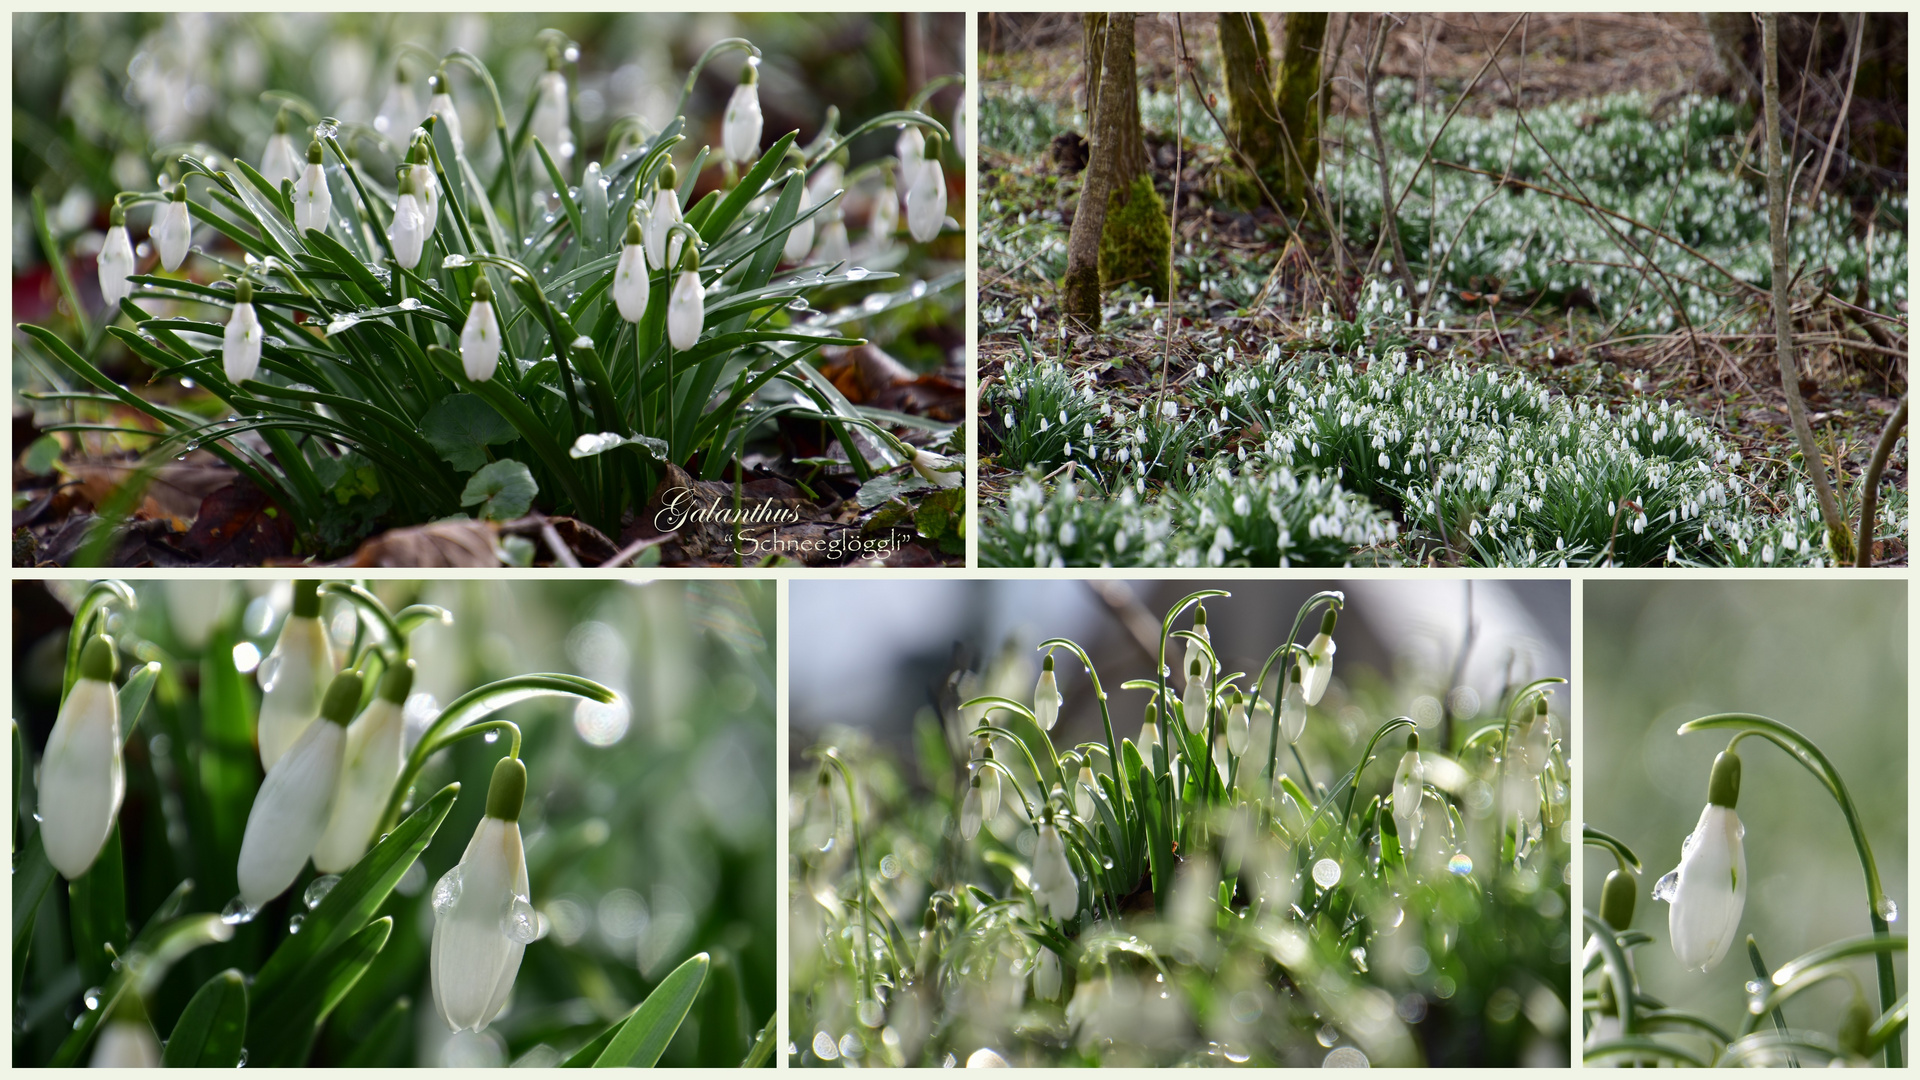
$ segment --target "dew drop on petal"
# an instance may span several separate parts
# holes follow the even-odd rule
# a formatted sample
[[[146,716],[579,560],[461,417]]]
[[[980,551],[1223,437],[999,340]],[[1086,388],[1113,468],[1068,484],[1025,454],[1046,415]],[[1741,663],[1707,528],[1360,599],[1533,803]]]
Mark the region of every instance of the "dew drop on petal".
[[[540,918],[538,913],[526,898],[515,897],[502,921],[502,931],[510,940],[523,945],[537,941],[541,935]],[[436,909],[438,909],[439,892],[436,888]]]
[[[1470,875],[1473,871],[1474,865],[1470,856],[1463,852],[1454,854],[1448,861],[1447,868],[1450,873],[1461,876]]]
[[[284,657],[276,651],[269,654],[265,659],[260,662],[257,673],[257,679],[260,690],[264,693],[272,690],[277,681],[277,677],[281,669]]]
[[[226,925],[238,925],[251,922],[258,914],[258,909],[248,906],[243,898],[237,896],[222,909],[221,918]]]
[[[432,904],[437,915],[446,915],[459,900],[463,884],[463,869],[457,864],[438,880],[432,893]]]
[[[1671,903],[1677,893],[1679,871],[1676,869],[1669,872],[1658,880],[1653,890],[1652,895],[1654,899]]]
[[[303,894],[303,901],[309,910],[316,908],[340,881],[339,875],[328,874],[316,878],[310,882]]]

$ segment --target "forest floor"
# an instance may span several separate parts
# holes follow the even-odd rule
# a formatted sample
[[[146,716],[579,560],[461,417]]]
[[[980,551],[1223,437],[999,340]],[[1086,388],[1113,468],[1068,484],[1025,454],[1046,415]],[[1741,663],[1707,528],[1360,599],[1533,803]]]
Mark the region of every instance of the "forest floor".
[[[982,94],[981,348],[983,560],[1125,561],[1145,557],[1084,536],[1046,542],[1009,497],[1033,475],[1025,509],[1055,505],[1068,479],[1083,502],[1127,504],[1094,527],[1160,539],[1159,560],[1271,562],[1288,554],[1240,536],[1220,544],[1209,486],[1241,484],[1272,457],[1328,473],[1372,502],[1331,516],[1379,515],[1319,557],[1405,563],[1519,563],[1531,552],[1599,563],[1771,563],[1823,558],[1780,383],[1771,326],[1764,202],[1745,153],[1756,148],[1753,112],[1714,98],[1712,42],[1694,19],[1653,15],[1531,16],[1490,66],[1487,57],[1515,17],[1438,15],[1414,18],[1389,34],[1381,92],[1395,185],[1405,185],[1430,140],[1443,167],[1423,170],[1399,214],[1417,302],[1377,254],[1379,199],[1355,58],[1368,26],[1335,16],[1326,40],[1343,45],[1322,142],[1322,189],[1334,220],[1239,205],[1240,181],[1216,118],[1226,119],[1212,16],[1138,21],[1142,114],[1156,191],[1174,212],[1176,297],[1153,302],[1131,285],[1110,293],[1099,332],[1067,327],[1056,305],[1083,157],[1068,132],[1084,130],[1078,17],[1042,16],[983,25]],[[1906,388],[1905,188],[1875,200],[1824,198],[1797,215],[1793,259],[1804,286],[1795,292],[1802,395],[1824,453],[1841,461],[1840,496],[1857,522],[1857,480]],[[1705,491],[1680,496],[1664,544],[1618,543],[1635,518],[1618,504],[1594,515],[1562,502],[1649,503],[1630,479],[1621,492],[1574,466],[1558,481],[1525,478],[1531,463],[1585,457],[1566,444],[1480,466],[1481,498],[1462,504],[1433,499],[1449,474],[1504,425],[1474,397],[1447,450],[1400,460],[1422,391],[1406,384],[1447,371],[1564,404],[1579,424],[1601,407],[1632,429],[1636,416],[1684,415],[1660,428],[1701,425],[1688,453],[1646,455],[1667,466],[1702,457]],[[1578,186],[1600,205],[1678,236],[1729,271],[1722,276],[1685,254],[1654,254],[1655,271],[1612,242],[1604,221],[1563,197]],[[1071,417],[1082,448],[1045,437],[1016,403],[1034,401],[1036,381],[1064,376],[1064,392],[1099,413]],[[1905,444],[1885,472],[1875,563],[1905,563]],[[1385,423],[1328,418],[1327,374],[1380,402]],[[1347,430],[1382,452],[1378,468],[1327,447],[1286,443]],[[1413,375],[1387,378],[1379,367],[1400,349],[1414,362]],[[1182,35],[1196,79],[1175,82]],[[1146,430],[1170,416],[1193,428],[1183,436]],[[1177,444],[1188,468],[1167,470],[1162,451]],[[1450,121],[1445,114],[1481,69],[1489,67]],[[1244,401],[1250,382],[1267,389],[1265,403]],[[1144,433],[1156,467],[1141,467]],[[1565,543],[1586,521],[1587,543]]]

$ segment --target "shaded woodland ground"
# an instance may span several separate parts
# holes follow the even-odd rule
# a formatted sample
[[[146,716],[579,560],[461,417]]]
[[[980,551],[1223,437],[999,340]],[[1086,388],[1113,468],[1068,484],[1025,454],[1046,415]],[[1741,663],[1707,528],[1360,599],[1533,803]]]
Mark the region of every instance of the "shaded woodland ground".
[[[981,374],[983,563],[1012,565],[1389,563],[1511,565],[1778,565],[1836,561],[1790,420],[1775,350],[1757,29],[1748,21],[1716,36],[1698,15],[1414,15],[1392,20],[1381,44],[1372,16],[1333,15],[1324,30],[1319,158],[1310,190],[1291,208],[1241,168],[1215,15],[1139,16],[1134,36],[1145,175],[1172,221],[1173,301],[1138,282],[1106,282],[1098,330],[1063,315],[1059,289],[1088,156],[1083,22],[1078,15],[983,16]],[[1790,245],[1792,326],[1806,415],[1845,514],[1858,530],[1862,476],[1907,391],[1905,23],[1783,16],[1780,23],[1781,129],[1795,179]],[[1892,443],[1874,514],[1871,563],[1905,563],[1905,439]],[[1399,202],[1400,267],[1381,225],[1381,189],[1366,104],[1370,59],[1380,132]],[[1266,17],[1276,66],[1285,52],[1280,17]]]

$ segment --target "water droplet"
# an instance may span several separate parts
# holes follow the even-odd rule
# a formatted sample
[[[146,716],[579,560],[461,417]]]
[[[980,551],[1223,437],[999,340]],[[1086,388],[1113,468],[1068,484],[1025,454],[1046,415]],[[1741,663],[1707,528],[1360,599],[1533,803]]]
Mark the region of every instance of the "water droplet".
[[[1658,880],[1653,890],[1652,895],[1654,899],[1671,903],[1677,894],[1679,871],[1676,869],[1669,872]]]
[[[1744,985],[1746,992],[1751,995],[1757,995],[1763,993],[1767,986],[1759,980],[1749,980]]]
[[[1885,921],[1891,923],[1897,921],[1899,914],[1897,904],[1889,897],[1883,896],[1876,906],[1877,913]]]
[[[290,918],[287,931],[291,934],[298,934],[305,921],[305,915],[297,913]]]
[[[249,1052],[244,1046],[241,1050],[236,1067],[243,1068],[247,1066],[249,1058]]]
[[[569,45],[563,52],[563,57],[566,62],[572,63],[579,61],[580,53],[578,47],[574,45]]]
[[[1316,1031],[1316,1040],[1324,1047],[1333,1047],[1339,1040],[1338,1030],[1330,1025],[1323,1025]]]
[[[285,657],[276,647],[259,665],[257,672],[257,680],[259,687],[263,693],[271,691],[276,683]]]
[[[400,302],[398,306],[405,310],[418,310],[422,305],[420,300],[414,297],[405,297]]]
[[[463,868],[457,864],[438,880],[433,890],[432,903],[437,915],[447,915],[460,898],[463,885]]]
[[[846,270],[844,275],[848,281],[858,281],[863,279],[871,273],[868,269],[856,266]]]
[[[326,329],[327,336],[334,336],[344,332],[356,326],[360,320],[354,316],[348,315],[332,320],[328,325]]]
[[[1765,1009],[1763,1001],[1757,997],[1749,1000],[1748,1005],[1748,1011],[1755,1015],[1760,1015]]]
[[[101,1001],[102,988],[94,987],[87,990],[83,996],[83,1002],[87,1010],[91,1011],[99,1008]]]
[[[450,254],[443,259],[442,268],[447,269],[459,268],[472,265],[470,261],[466,256],[458,254]]]
[[[1316,884],[1324,889],[1330,889],[1339,882],[1342,874],[1340,863],[1328,858],[1322,858],[1315,863],[1312,870],[1312,877]]]
[[[310,882],[303,894],[303,901],[309,910],[316,908],[340,881],[340,876],[328,874],[316,878]]]
[[[496,743],[500,734],[498,730],[489,730],[483,737],[483,741],[489,744]]]
[[[503,919],[502,931],[510,940],[523,945],[537,941],[541,935],[541,918],[526,898],[515,897]],[[438,908],[438,893],[436,889],[436,908]]]
[[[1368,967],[1366,951],[1364,947],[1354,947],[1350,952],[1350,958],[1354,964],[1357,971],[1361,973],[1368,973]]]
[[[259,914],[258,909],[249,906],[243,898],[236,896],[223,909],[221,913],[222,922],[230,926],[249,923]]]
[[[862,1002],[856,1010],[859,1021],[864,1025],[870,1028],[878,1028],[885,1019],[885,1009],[878,1000],[869,999]]]
[[[926,295],[928,288],[927,282],[923,280],[914,283],[909,290],[909,296],[914,299],[918,299]]]
[[[1470,856],[1462,852],[1454,854],[1448,861],[1447,868],[1450,873],[1460,876],[1465,876],[1473,873],[1474,865]]]

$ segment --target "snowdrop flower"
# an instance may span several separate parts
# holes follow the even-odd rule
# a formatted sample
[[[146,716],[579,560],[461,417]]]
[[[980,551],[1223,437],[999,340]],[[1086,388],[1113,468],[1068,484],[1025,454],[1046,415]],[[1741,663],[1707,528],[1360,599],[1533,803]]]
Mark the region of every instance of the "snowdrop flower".
[[[327,634],[321,623],[317,581],[295,580],[293,607],[270,654],[259,666],[259,680],[263,695],[259,712],[259,746],[263,768],[269,771],[319,713],[323,692],[336,667]]]
[[[1060,922],[1067,922],[1077,913],[1079,896],[1078,883],[1066,855],[1064,843],[1053,823],[1049,820],[1040,824],[1031,873],[1036,900]]]
[[[374,701],[347,727],[345,749],[332,814],[313,854],[314,869],[324,874],[340,874],[351,868],[364,854],[402,766],[403,706],[413,684],[414,673],[412,660],[390,668],[383,677]]]
[[[111,319],[117,311],[120,301],[130,295],[134,285],[127,279],[136,272],[135,256],[125,225],[125,210],[116,201],[110,212],[110,226],[98,256],[99,285]]]
[[[1424,793],[1424,769],[1419,756],[1417,732],[1408,736],[1407,749],[1396,770],[1392,795],[1392,811],[1403,852],[1410,854],[1417,849],[1423,824],[1421,805]]]
[[[697,254],[693,259],[693,265],[680,273],[671,292],[667,317],[668,337],[673,348],[682,351],[692,348],[698,342],[704,323],[704,290],[698,270]]]
[[[1204,662],[1199,656],[1189,661],[1187,678],[1182,701],[1183,711],[1188,729],[1196,733],[1202,731],[1206,722],[1206,710],[1209,697],[1209,680],[1206,675]]]
[[[518,759],[504,758],[496,765],[488,790],[485,813],[459,863],[438,881],[433,892],[435,923],[431,947],[432,988],[437,1007],[452,1030],[482,1031],[501,1011],[512,988],[526,945],[537,938],[537,915],[530,903],[530,889],[518,819],[526,788],[526,768]]]
[[[1033,987],[1035,996],[1042,1000],[1055,1001],[1060,993],[1062,982],[1062,974],[1060,958],[1050,948],[1040,946],[1033,969]]]
[[[548,151],[562,176],[566,176],[574,150],[569,121],[568,88],[564,74],[559,70],[560,58],[557,50],[549,49],[548,69],[540,76],[535,89],[535,102],[529,122],[529,131]]]
[[[844,220],[836,216],[819,229],[818,246],[812,261],[824,265],[832,265],[849,261],[851,255],[849,238]]]
[[[112,683],[119,663],[113,640],[98,634],[83,647],[79,675],[61,706],[46,745],[39,781],[41,833],[49,862],[68,880],[78,879],[90,869],[113,828],[126,788],[117,692]]]
[[[397,137],[415,127],[424,115],[420,108],[413,86],[404,69],[396,64],[394,81],[373,121],[374,129],[397,143]]]
[[[295,222],[299,230],[325,231],[330,218],[332,199],[323,164],[323,151],[321,143],[317,139],[310,142],[307,152],[307,166],[293,189],[293,203]]]
[[[659,186],[645,219],[645,247],[648,265],[665,269],[676,264],[683,237],[676,234],[668,241],[673,226],[683,221],[677,189],[677,170],[669,161],[659,175]]]
[[[363,679],[352,670],[336,676],[327,691],[319,720],[309,724],[285,754],[270,767],[250,810],[236,871],[242,900],[248,908],[258,910],[291,886],[324,834],[332,816],[347,738],[346,728],[359,704]]]
[[[763,116],[759,99],[757,81],[757,61],[749,60],[742,71],[739,83],[732,94],[724,115],[722,145],[726,158],[734,163],[744,165],[760,157],[760,143],[763,126]]]
[[[1307,716],[1308,703],[1305,694],[1301,670],[1297,664],[1289,668],[1288,684],[1283,695],[1281,710],[1281,721],[1282,735],[1290,745],[1296,743],[1304,732]]]
[[[436,232],[441,201],[439,185],[431,164],[426,133],[421,132],[415,140],[410,153],[409,175],[413,177],[419,188],[420,204],[425,220],[425,235],[430,237]]]
[[[983,769],[978,769],[970,778],[968,791],[963,800],[959,816],[959,829],[962,839],[970,841],[978,834],[981,825],[986,818],[982,805],[984,797],[981,792]]]
[[[891,171],[884,171],[882,188],[873,203],[869,224],[869,235],[875,250],[885,250],[891,247],[899,225],[900,197],[894,185]]]
[[[916,242],[926,243],[938,236],[946,216],[947,193],[943,170],[938,157],[938,135],[927,143],[928,153],[923,163],[909,174],[914,177],[906,197],[909,232]]]
[[[1330,681],[1336,647],[1331,635],[1337,621],[1338,609],[1330,607],[1324,613],[1320,632],[1310,641],[1305,654],[1298,661],[1306,704],[1317,706]]]
[[[121,995],[110,1016],[100,1027],[88,1065],[92,1068],[161,1068],[163,1051],[136,990],[130,987]]]
[[[417,178],[410,169],[400,182],[400,193],[388,235],[396,262],[403,268],[412,269],[418,264],[424,251],[427,235],[427,224]]]
[[[1063,699],[1057,685],[1053,655],[1050,651],[1043,660],[1043,668],[1034,692],[1034,711],[1037,723],[1042,731],[1051,731],[1057,722]]]
[[[462,330],[460,341],[461,356],[466,377],[475,382],[488,381],[496,372],[502,347],[501,334],[493,304],[493,295],[489,281],[482,272],[476,279],[467,320]]]
[[[1735,810],[1739,790],[1741,762],[1733,752],[1721,752],[1712,768],[1708,801],[1696,827],[1684,843],[1680,865],[1659,880],[1653,895],[1669,903],[1669,935],[1677,958],[1686,969],[1710,970],[1720,962],[1733,942],[1744,905],[1748,882],[1743,843],[1744,829]]]
[[[1228,751],[1237,758],[1245,753],[1250,743],[1250,724],[1245,699],[1235,690],[1225,726],[1225,737]]]
[[[276,118],[274,133],[268,139],[262,156],[259,173],[277,192],[283,182],[293,180],[298,174],[296,147],[289,133],[286,114],[283,109]]]
[[[915,447],[911,462],[912,470],[923,479],[941,488],[950,488],[958,486],[964,478],[964,466],[953,458],[921,449]]]
[[[1093,793],[1097,786],[1095,775],[1089,765],[1082,765],[1077,774],[1074,797],[1076,814],[1084,820],[1092,820],[1096,808]]]
[[[916,125],[903,125],[901,133],[896,140],[896,156],[900,164],[903,175],[911,177],[917,167],[926,157],[926,141],[923,131]]]
[[[1149,703],[1146,708],[1142,726],[1136,742],[1144,760],[1152,761],[1151,748],[1159,744],[1157,731],[1158,711],[1154,703]]]
[[[1196,661],[1200,664],[1203,680],[1210,681],[1212,675],[1207,648],[1198,641],[1188,638],[1182,666],[1184,670],[1190,670]],[[1192,627],[1192,632],[1210,646],[1211,640],[1207,622],[1207,613],[1203,602],[1196,606]]]
[[[223,368],[229,381],[236,384],[254,376],[260,364],[264,338],[263,330],[251,301],[253,293],[251,283],[243,279],[236,284],[233,312],[224,332],[223,345]]]
[[[428,79],[428,85],[431,94],[427,111],[429,115],[437,118],[439,128],[447,132],[450,143],[456,154],[464,153],[462,133],[458,111],[450,96],[445,71],[443,67]]]
[[[192,224],[187,204],[185,186],[182,180],[169,194],[168,200],[160,211],[152,232],[152,238],[159,253],[162,265],[169,272],[177,271],[187,255],[192,233]]]
[[[782,254],[786,261],[796,263],[804,260],[813,247],[816,225],[813,217],[806,217],[807,213],[814,205],[814,196],[812,186],[804,183],[800,191],[796,211],[796,223],[791,226],[784,243]],[[797,170],[803,170],[805,165],[804,155],[796,149],[789,152],[788,163]]]
[[[643,232],[638,220],[629,220],[611,291],[622,318],[631,323],[637,323],[644,317],[649,297],[650,283]]]

